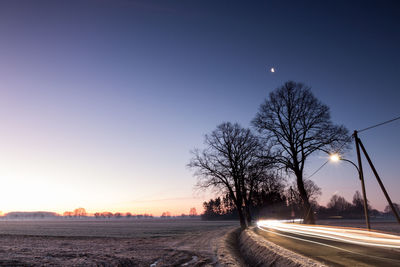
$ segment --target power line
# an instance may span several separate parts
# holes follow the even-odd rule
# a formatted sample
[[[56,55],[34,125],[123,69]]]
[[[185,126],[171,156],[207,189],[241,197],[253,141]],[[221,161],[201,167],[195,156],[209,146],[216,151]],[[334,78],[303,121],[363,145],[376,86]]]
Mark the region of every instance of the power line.
[[[309,179],[322,169],[322,168],[330,161],[328,160],[324,163],[315,171],[309,176],[305,179]]]
[[[346,144],[353,136],[352,135],[348,136],[344,141],[343,139],[343,142],[339,148],[337,149],[335,153],[339,153]],[[305,179],[308,179],[315,175],[318,172],[329,162],[329,159],[324,163],[315,171],[308,177]],[[325,152],[329,154],[329,153],[325,151]]]
[[[335,153],[339,153],[340,151],[353,136],[351,135],[347,137],[336,151]],[[309,176],[305,179],[309,179],[310,178],[320,171],[329,161],[329,158],[327,161],[323,163],[320,167]],[[329,154],[326,150],[325,152]]]
[[[400,115],[399,117],[394,118],[390,120],[374,125],[371,126],[358,131],[357,131],[358,133],[374,128],[382,125],[387,124],[400,119]],[[325,163],[324,163],[315,171],[309,176],[306,178],[308,179],[310,178],[320,171],[329,161],[328,159]],[[349,140],[350,139],[354,136],[352,135],[351,135],[344,140],[342,144],[337,151],[337,154]]]
[[[363,129],[358,131],[357,132],[359,133],[373,128],[389,123],[400,119],[400,115],[399,117],[394,118],[390,120],[377,124]]]
[[[371,126],[358,131],[357,131],[358,133],[374,128],[382,125],[387,124],[400,119],[400,115],[399,117],[394,118],[390,120],[374,125]],[[328,159],[326,162],[322,164],[319,168],[310,175],[307,179],[311,178],[313,176],[321,170],[329,161]],[[353,136],[351,135],[345,139],[340,147],[337,151],[337,154],[343,147]]]
[[[334,152],[336,153],[340,153],[340,152],[343,148],[353,137],[353,135],[348,136],[344,141],[343,139],[343,142],[339,148]]]

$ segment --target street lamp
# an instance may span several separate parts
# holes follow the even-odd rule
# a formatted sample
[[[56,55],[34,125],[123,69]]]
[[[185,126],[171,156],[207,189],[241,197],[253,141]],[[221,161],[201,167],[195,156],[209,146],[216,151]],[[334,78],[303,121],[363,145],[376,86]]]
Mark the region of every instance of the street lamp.
[[[336,153],[334,154],[330,154],[329,158],[331,162],[345,161],[353,165],[357,170],[359,177],[359,178],[361,181],[362,190],[364,201],[364,211],[366,222],[366,224],[369,231],[370,229],[370,224],[368,212],[367,200],[366,196],[365,185],[363,175],[363,173],[357,165],[353,162],[347,159],[340,157],[340,155]]]
[[[356,168],[359,175],[360,175],[360,170],[357,165],[353,162],[347,159],[340,157],[340,155],[336,153],[335,154],[331,154],[329,157],[330,161],[335,162],[341,161],[345,161],[351,164]]]
[[[330,156],[330,160],[334,162],[336,162],[340,160],[340,158],[338,154],[336,152],[335,154],[331,154]]]

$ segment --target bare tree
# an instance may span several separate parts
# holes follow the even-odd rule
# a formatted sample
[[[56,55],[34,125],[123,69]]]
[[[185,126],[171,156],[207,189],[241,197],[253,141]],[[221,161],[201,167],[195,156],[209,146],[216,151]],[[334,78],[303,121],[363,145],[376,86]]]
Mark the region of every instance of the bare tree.
[[[384,210],[385,213],[392,213],[393,211],[391,209],[390,205],[387,205]],[[393,203],[393,205],[398,212],[400,213],[400,205],[396,203]]]
[[[191,209],[190,207],[189,216],[193,217],[197,216],[197,211],[195,207],[192,207]]]
[[[76,209],[75,209],[73,213],[75,217],[83,217],[87,216],[87,213],[85,209],[83,208],[78,208]]]
[[[362,196],[358,190],[357,190],[353,196],[353,200],[352,201],[354,208],[355,212],[358,213],[363,213],[364,211],[364,200]],[[369,203],[369,201],[366,202],[368,202],[367,205],[368,210],[371,210],[372,208]]]
[[[109,212],[102,212],[100,215],[101,217],[106,218],[112,218],[113,217],[113,213]]]
[[[249,202],[254,185],[252,182],[256,176],[260,157],[259,152],[262,151],[258,137],[252,134],[250,130],[241,127],[240,125],[227,122],[220,125],[210,134],[205,136],[205,142],[206,148],[201,151],[197,149],[193,151],[193,157],[188,166],[195,170],[195,174],[198,178],[198,186],[201,188],[213,188],[219,190],[225,194],[229,194],[237,209],[240,221],[241,227],[246,228],[250,217],[245,214],[250,211],[246,206]]]
[[[171,213],[168,211],[164,212],[163,212],[161,216],[163,218],[170,218],[171,217]]]
[[[273,91],[261,106],[252,124],[265,136],[269,138],[274,144],[277,153],[276,157],[276,161],[287,170],[293,173],[296,177],[297,186],[302,199],[305,210],[304,218],[306,223],[315,223],[314,217],[307,192],[304,185],[303,175],[306,160],[310,155],[319,150],[329,151],[333,150],[337,151],[342,144],[349,140],[347,129],[343,126],[339,126],[335,125],[331,122],[329,108],[318,100],[312,93],[309,87],[297,82],[289,81],[282,86]]]
[[[351,205],[344,197],[334,194],[331,198],[328,204],[327,203],[327,208],[331,209],[337,212],[344,212],[350,209]]]
[[[254,203],[254,198],[255,194],[260,193],[260,190],[264,190],[264,192],[270,192],[277,189],[276,186],[279,185],[279,181],[277,184],[278,177],[273,174],[271,170],[274,166],[274,162],[270,153],[269,147],[262,147],[258,142],[256,154],[251,165],[249,166],[247,175],[245,175],[244,179],[245,181],[243,185],[244,186],[243,195],[246,219],[248,224],[250,224],[252,220],[251,210]]]
[[[304,187],[308,197],[309,201],[311,207],[316,208],[318,205],[317,199],[321,196],[322,192],[320,187],[313,182],[312,180],[308,179],[304,179],[303,181]],[[288,192],[287,193],[287,197],[291,203],[289,204],[297,206],[296,210],[298,211],[302,210],[304,214],[306,209],[303,204],[303,201],[296,181],[294,181],[289,188]]]

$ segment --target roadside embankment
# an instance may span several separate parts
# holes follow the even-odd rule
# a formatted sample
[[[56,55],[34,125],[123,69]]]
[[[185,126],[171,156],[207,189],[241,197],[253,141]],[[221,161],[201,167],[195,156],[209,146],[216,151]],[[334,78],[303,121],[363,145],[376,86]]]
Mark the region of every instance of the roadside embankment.
[[[277,245],[256,234],[252,228],[244,231],[237,230],[228,232],[220,241],[218,248],[218,261],[223,266],[269,266],[306,267],[322,267],[324,265],[316,261],[300,255]]]
[[[217,254],[218,262],[221,266],[238,267],[243,266],[247,266],[243,260],[240,254],[238,243],[239,237],[241,232],[240,228],[227,232],[219,241],[217,248]]]

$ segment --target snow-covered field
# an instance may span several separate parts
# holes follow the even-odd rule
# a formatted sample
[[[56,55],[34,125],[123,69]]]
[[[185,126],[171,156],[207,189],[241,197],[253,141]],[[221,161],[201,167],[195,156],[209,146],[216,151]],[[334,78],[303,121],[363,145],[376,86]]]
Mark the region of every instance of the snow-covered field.
[[[197,266],[212,265],[216,262],[215,253],[216,244],[221,236],[225,234],[227,230],[232,229],[238,226],[238,222],[223,221],[213,222],[196,219],[145,219],[141,220],[129,219],[103,219],[101,220],[62,220],[44,221],[40,220],[26,221],[0,221],[0,266],[21,265],[25,266],[38,265],[109,266],[165,266],[170,265],[181,266]]]

